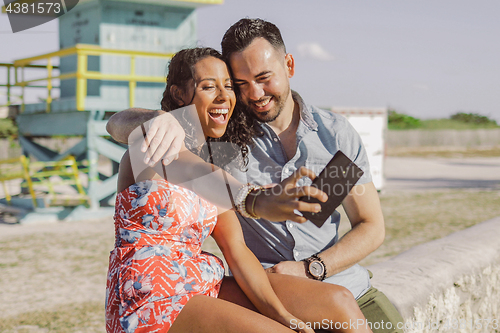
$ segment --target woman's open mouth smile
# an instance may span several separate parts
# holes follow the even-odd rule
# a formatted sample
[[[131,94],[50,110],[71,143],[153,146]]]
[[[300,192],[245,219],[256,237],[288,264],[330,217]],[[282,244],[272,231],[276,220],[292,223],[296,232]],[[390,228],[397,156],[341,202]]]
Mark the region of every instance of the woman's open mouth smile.
[[[229,109],[221,108],[217,109],[213,109],[208,112],[211,120],[218,124],[222,125],[227,123],[228,119],[228,117]]]

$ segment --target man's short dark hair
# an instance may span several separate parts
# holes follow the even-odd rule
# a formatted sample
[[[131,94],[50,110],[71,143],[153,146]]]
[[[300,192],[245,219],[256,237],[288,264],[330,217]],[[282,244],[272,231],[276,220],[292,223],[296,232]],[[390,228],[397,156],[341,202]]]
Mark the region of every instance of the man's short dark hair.
[[[239,52],[243,50],[252,43],[253,40],[260,37],[265,39],[276,49],[286,53],[286,48],[279,29],[273,24],[262,19],[258,19],[243,18],[231,26],[226,32],[221,42],[222,54],[225,60],[228,61],[230,56],[235,52]]]

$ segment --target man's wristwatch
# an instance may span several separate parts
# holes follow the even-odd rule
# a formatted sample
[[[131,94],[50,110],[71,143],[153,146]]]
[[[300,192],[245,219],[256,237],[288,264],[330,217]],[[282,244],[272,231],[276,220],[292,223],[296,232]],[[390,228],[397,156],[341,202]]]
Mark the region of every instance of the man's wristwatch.
[[[316,280],[323,281],[326,277],[327,273],[326,270],[326,266],[322,259],[317,255],[315,254],[310,257],[303,260],[306,262],[307,266],[308,273],[312,276],[312,278]]]

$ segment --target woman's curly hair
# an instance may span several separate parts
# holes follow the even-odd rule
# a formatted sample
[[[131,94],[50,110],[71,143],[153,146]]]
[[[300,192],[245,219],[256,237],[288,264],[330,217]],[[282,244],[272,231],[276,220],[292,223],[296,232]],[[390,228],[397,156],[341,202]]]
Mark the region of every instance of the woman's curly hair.
[[[209,149],[212,156],[201,156],[206,159],[210,158],[211,163],[215,160],[220,167],[223,167],[239,156],[241,156],[244,167],[248,162],[248,147],[252,142],[252,138],[260,132],[256,128],[256,120],[247,114],[239,102],[237,104],[223,136],[219,138],[208,138],[206,142],[227,142],[235,144],[240,148],[238,152],[230,149],[225,145],[209,145]],[[168,74],[166,80],[166,86],[161,103],[162,110],[169,111],[177,109],[183,106],[178,103],[171,92],[171,87],[174,85],[185,91],[189,84],[193,84],[196,87],[194,68],[197,62],[207,57],[213,57],[224,61],[221,54],[217,50],[207,47],[197,47],[182,50],[175,54],[168,66]],[[193,95],[189,104],[193,101],[196,90],[195,88]]]

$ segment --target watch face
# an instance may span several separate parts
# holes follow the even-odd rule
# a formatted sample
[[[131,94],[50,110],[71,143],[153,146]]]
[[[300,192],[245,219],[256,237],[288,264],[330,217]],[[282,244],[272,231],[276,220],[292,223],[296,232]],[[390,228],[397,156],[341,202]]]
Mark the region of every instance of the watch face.
[[[309,270],[310,274],[316,278],[319,278],[323,275],[324,269],[323,265],[318,261],[312,261],[309,266]]]

